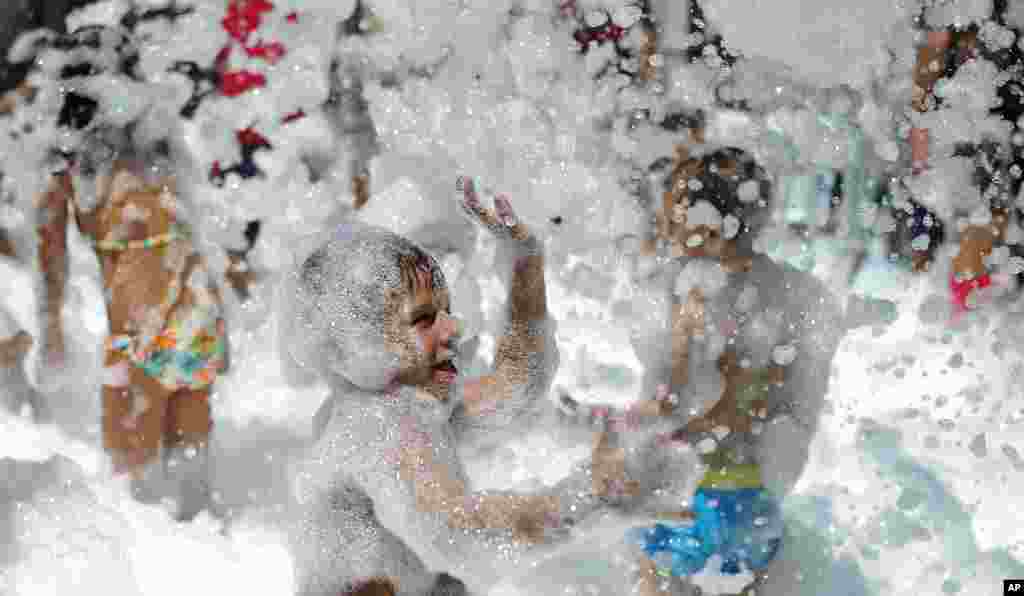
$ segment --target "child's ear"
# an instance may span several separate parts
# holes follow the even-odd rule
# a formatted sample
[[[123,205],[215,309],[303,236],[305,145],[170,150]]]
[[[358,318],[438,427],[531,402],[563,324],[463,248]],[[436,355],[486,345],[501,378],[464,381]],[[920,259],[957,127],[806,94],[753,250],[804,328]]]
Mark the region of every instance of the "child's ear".
[[[385,318],[396,317],[401,317],[403,306],[403,291],[393,288],[389,288],[384,291],[384,302]]]

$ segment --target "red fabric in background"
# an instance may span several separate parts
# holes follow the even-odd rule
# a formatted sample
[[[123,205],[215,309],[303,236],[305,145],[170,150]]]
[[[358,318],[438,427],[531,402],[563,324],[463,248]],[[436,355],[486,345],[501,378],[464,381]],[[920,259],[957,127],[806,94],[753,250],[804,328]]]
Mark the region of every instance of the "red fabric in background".
[[[958,281],[955,276],[950,278],[950,287],[952,294],[952,301],[956,309],[956,314],[960,314],[968,310],[967,301],[971,293],[976,289],[989,287],[992,283],[992,279],[989,274],[985,274],[969,280]]]

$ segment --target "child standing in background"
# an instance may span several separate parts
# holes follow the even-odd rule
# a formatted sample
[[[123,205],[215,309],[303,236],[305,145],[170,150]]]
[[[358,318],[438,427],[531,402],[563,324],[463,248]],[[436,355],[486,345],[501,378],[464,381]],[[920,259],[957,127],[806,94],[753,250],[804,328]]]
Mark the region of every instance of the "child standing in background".
[[[935,108],[934,86],[937,81],[945,75],[946,67],[946,54],[952,43],[953,34],[948,31],[927,31],[926,42],[918,50],[913,75],[914,81],[911,105],[914,111],[923,114]],[[911,127],[909,140],[911,149],[912,168],[915,175],[920,173],[927,167],[929,156],[929,133],[927,128]]]
[[[1016,282],[1012,275],[992,274],[1007,261],[1011,249],[1005,246],[1017,242],[1007,231],[1016,228],[1016,210],[1012,205],[1008,152],[1012,151],[1004,141],[984,132],[980,138],[956,143],[951,149],[952,157],[972,160],[971,192],[978,200],[959,200],[950,214],[957,226],[948,225],[957,240],[957,249],[952,253],[949,288],[954,320],[978,304],[982,295],[1011,288]],[[925,44],[919,49],[914,70],[913,109],[921,115],[934,110],[958,109],[957,105],[943,106],[950,99],[937,96],[936,85],[941,78],[953,79],[964,68],[985,68],[990,60],[998,69],[1008,69],[1015,60],[1014,51],[1003,48],[992,39],[993,33],[983,40],[977,23],[961,27],[945,27],[927,32]],[[913,176],[921,176],[927,168],[934,140],[927,128],[911,128],[910,141]],[[912,201],[914,224],[918,227],[919,212],[926,219],[937,221],[937,216]],[[915,250],[915,269],[926,269],[930,254]],[[992,114],[1007,117],[1002,109],[993,109]],[[999,19],[997,14],[993,19],[997,25]]]
[[[800,476],[828,386],[829,362],[847,329],[863,324],[856,315],[844,317],[831,291],[811,275],[755,255],[749,270],[726,274],[714,271],[720,266],[708,257],[688,258],[676,290],[684,297],[669,342],[687,349],[673,349],[675,377],[661,368],[654,371],[667,381],[653,399],[645,399],[624,412],[563,397],[563,409],[579,420],[608,422],[609,430],[601,431],[596,440],[594,460],[604,492],[620,490],[635,493],[653,485],[654,493],[641,493],[633,512],[646,521],[627,537],[642,550],[636,588],[643,596],[663,596],[677,593],[681,583],[697,586],[712,578],[720,586],[728,584],[727,594],[750,594],[772,575],[772,565],[785,550],[784,527],[779,502]],[[660,449],[666,457],[689,461],[694,450],[704,463],[698,475],[680,467],[653,483],[644,477],[648,461],[638,462],[636,453],[625,448],[651,424],[671,423],[676,430],[661,434]],[[705,300],[688,299],[698,287]]]
[[[151,179],[145,164],[153,164],[152,155],[133,152],[115,130],[93,130],[77,153],[70,170],[52,175],[50,188],[40,200],[40,258],[45,284],[46,352],[51,363],[63,362],[63,331],[60,319],[67,259],[65,233],[69,215],[94,248],[101,265],[110,330],[105,349],[102,395],[103,406],[102,425],[104,446],[112,457],[115,473],[130,473],[136,498],[145,501],[169,497],[177,501],[176,519],[188,520],[208,505],[207,451],[211,430],[210,387],[227,365],[227,343],[220,296],[190,238],[187,222],[178,214],[178,199],[172,178]]]
[[[48,365],[41,375],[59,375],[65,365],[62,317],[68,268],[66,228],[71,218],[99,258],[110,332],[106,342],[102,380],[102,444],[111,456],[115,473],[130,475],[135,496],[143,501],[174,500],[177,520],[189,520],[209,505],[207,455],[212,427],[210,387],[227,366],[227,339],[220,293],[197,249],[185,203],[176,179],[180,148],[169,132],[160,130],[160,108],[149,104],[126,122],[114,122],[105,97],[89,87],[98,73],[116,77],[122,85],[137,80],[134,40],[124,30],[96,25],[54,40],[44,40],[38,49],[50,59],[33,78],[39,100],[18,108],[41,125],[20,134],[52,150],[34,167],[49,171],[48,185],[36,200],[42,352]]]
[[[659,484],[633,474],[649,474],[626,454],[624,435],[645,426],[673,421],[680,429],[662,436],[661,449],[667,453],[676,445],[689,444],[699,450],[706,469],[693,495],[677,495],[679,479],[660,480],[670,502],[658,498],[642,507],[655,523],[631,532],[629,540],[642,548],[635,588],[641,596],[663,596],[673,593],[671,576],[682,580],[702,570],[715,555],[721,567],[707,571],[730,576],[761,571],[772,561],[781,544],[782,524],[777,501],[764,489],[754,443],[761,427],[780,410],[772,393],[783,380],[782,368],[771,364],[765,350],[777,336],[783,318],[772,311],[756,312],[757,297],[744,284],[752,267],[777,269],[769,260],[755,257],[740,240],[754,214],[737,197],[742,180],[756,180],[756,164],[745,162],[741,151],[726,149],[694,157],[682,146],[673,164],[657,219],[657,235],[680,265],[672,291],[668,365],[654,399],[644,399],[624,412],[605,406],[582,404],[564,395],[561,404],[564,415],[599,426],[593,450],[595,493],[640,496],[643,488]],[[749,333],[768,335],[753,343],[742,341]],[[693,476],[684,471],[662,468],[664,472]],[[690,138],[703,137],[698,128]]]

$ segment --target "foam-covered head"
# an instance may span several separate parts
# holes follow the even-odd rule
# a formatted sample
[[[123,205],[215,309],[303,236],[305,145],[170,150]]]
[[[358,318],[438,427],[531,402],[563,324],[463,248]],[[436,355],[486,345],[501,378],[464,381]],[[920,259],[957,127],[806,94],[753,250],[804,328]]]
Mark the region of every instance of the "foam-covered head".
[[[70,170],[72,182],[79,205],[87,211],[91,211],[99,204],[101,197],[105,195],[112,178],[114,161],[127,144],[123,131],[110,127],[100,127],[90,131],[83,136],[76,153],[75,165]]]
[[[127,170],[145,184],[160,186],[173,183],[172,179],[177,169],[173,161],[170,140],[165,138],[153,139],[138,133],[144,129],[144,121],[139,121],[125,127],[106,125],[97,126],[82,133],[72,153],[74,157],[73,164],[69,171],[79,207],[86,211],[92,211],[113,191],[118,172]]]
[[[413,243],[384,229],[357,222],[340,225],[304,259],[293,272],[288,297],[291,308],[284,323],[289,330],[284,340],[289,354],[302,368],[329,376],[338,376],[363,389],[382,390],[395,383],[430,386],[436,364],[454,358],[449,342],[454,335],[454,326],[447,315],[449,306],[446,284],[442,273],[435,260]],[[439,373],[446,380],[445,395],[452,380]]]

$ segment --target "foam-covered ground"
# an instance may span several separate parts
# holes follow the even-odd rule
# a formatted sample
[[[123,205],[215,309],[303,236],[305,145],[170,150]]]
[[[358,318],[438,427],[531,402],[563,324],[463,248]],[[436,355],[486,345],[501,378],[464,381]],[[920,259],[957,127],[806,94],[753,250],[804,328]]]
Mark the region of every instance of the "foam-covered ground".
[[[376,59],[385,63],[404,50],[431,62],[449,41],[457,49],[434,79],[409,79],[402,87],[368,86],[367,95],[384,150],[373,164],[374,196],[362,217],[411,236],[445,254],[445,271],[455,289],[454,308],[481,337],[480,355],[488,354],[502,288],[489,272],[491,246],[455,225],[450,193],[457,170],[471,172],[520,200],[516,207],[538,227],[554,214],[565,216],[564,232],[552,235],[548,276],[551,311],[558,321],[561,367],[555,384],[588,399],[626,403],[641,394],[644,366],[630,335],[650,333],[660,324],[646,313],[666,311],[632,275],[640,265],[608,245],[644,224],[608,166],[610,133],[595,133],[591,117],[605,109],[602,91],[580,81],[564,32],[540,17],[523,19],[501,43],[490,39],[493,18],[508,7],[428,15],[381,2],[380,15],[417,33],[394,40]],[[779,446],[779,454],[801,453],[803,471],[785,503],[788,536],[781,560],[761,594],[776,596],[997,594],[1003,578],[1024,577],[1024,455],[1024,368],[1022,315],[989,313],[956,330],[922,323],[921,306],[942,284],[923,276],[889,288],[901,316],[887,328],[857,328],[843,339],[833,362],[828,394],[809,397],[824,402],[816,434]],[[0,411],[0,593],[15,595],[289,594],[291,562],[273,523],[287,487],[289,462],[311,436],[311,419],[327,392],[322,385],[295,387],[287,382],[278,359],[275,276],[288,262],[286,246],[327,218],[329,193],[323,184],[274,208],[262,206],[266,232],[257,249],[259,263],[271,271],[247,306],[232,305],[233,368],[217,388],[213,475],[218,517],[204,514],[190,524],[175,524],[161,508],[135,504],[123,482],[111,480],[98,440],[99,347],[105,324],[95,262],[82,242],[73,243],[72,292],[65,311],[73,360],[49,399],[55,422],[42,427]],[[882,0],[853,5],[842,2],[709,0],[705,15],[764,72],[785,68],[798,82],[862,84],[872,77],[885,78],[883,43],[910,49],[901,8]],[[583,535],[555,557],[494,589],[494,595],[626,595],[630,552],[620,543],[624,526],[618,523]],[[556,481],[587,449],[569,450],[543,436],[530,436],[469,462],[469,472],[482,487],[531,487]],[[872,119],[885,120],[889,106],[882,100],[861,112],[870,136],[882,149],[899,139]],[[10,305],[31,329],[31,298],[22,291]],[[755,141],[724,126],[708,136],[753,146]],[[283,174],[247,196],[253,206],[261,192],[284,192]],[[680,84],[672,93],[702,103],[693,86]],[[485,81],[473,88],[466,73],[481,67]],[[737,117],[740,129],[757,125]]]

